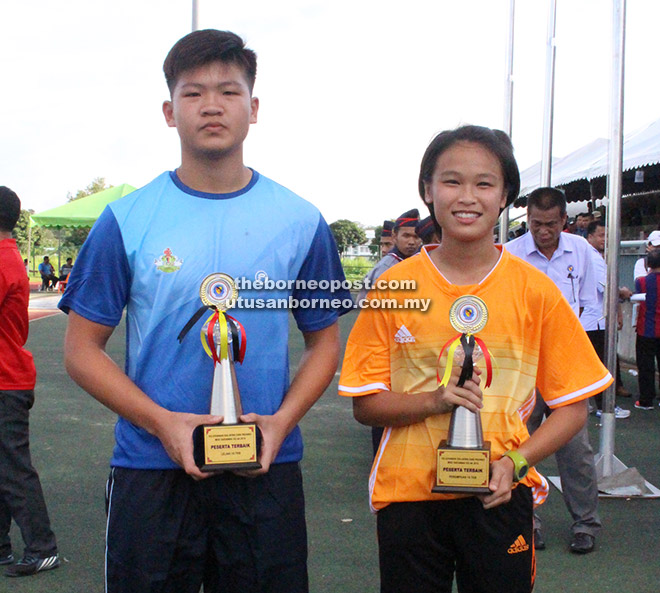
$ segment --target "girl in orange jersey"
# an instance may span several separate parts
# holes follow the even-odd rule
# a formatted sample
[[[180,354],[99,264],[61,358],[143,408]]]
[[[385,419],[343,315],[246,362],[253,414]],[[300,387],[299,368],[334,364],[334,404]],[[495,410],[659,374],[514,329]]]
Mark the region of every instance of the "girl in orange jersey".
[[[428,147],[420,165],[419,190],[443,239],[439,246],[425,246],[421,252],[385,272],[383,280],[415,279],[415,291],[373,290],[368,297],[376,302],[397,302],[397,307],[362,310],[348,340],[339,387],[340,394],[353,397],[355,419],[364,424],[386,426],[369,480],[372,510],[377,511],[381,588],[383,593],[450,593],[455,574],[459,592],[530,593],[535,575],[532,517],[533,507],[547,497],[547,481],[532,467],[567,442],[582,427],[587,417],[586,399],[610,385],[612,378],[599,360],[579,322],[555,285],[543,274],[494,243],[493,228],[502,210],[514,201],[520,188],[519,173],[509,138],[502,132],[473,125],[439,133]],[[481,414],[485,440],[490,442],[491,465],[486,494],[471,495],[434,492],[438,443],[447,437],[451,412],[458,406]],[[447,344],[457,332],[448,312],[467,297],[482,303],[487,321],[477,334],[486,354],[465,377],[459,367],[447,372]],[[525,427],[525,414],[533,403],[535,384],[554,412],[531,439]],[[410,298],[432,298],[431,309],[425,313],[403,307]],[[573,367],[571,356],[574,351],[585,352],[586,363]]]

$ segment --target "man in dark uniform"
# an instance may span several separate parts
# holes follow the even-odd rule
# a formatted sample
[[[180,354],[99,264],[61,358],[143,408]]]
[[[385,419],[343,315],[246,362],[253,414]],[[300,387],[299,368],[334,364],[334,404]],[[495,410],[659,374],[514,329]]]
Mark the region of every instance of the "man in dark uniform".
[[[385,255],[380,260],[365,277],[363,282],[363,286],[358,295],[357,300],[358,304],[366,297],[369,290],[380,276],[388,269],[400,261],[409,257],[417,252],[421,246],[421,242],[415,231],[416,226],[419,221],[419,213],[417,209],[412,209],[399,216],[395,222],[392,234],[394,247]]]
[[[424,219],[420,220],[417,224],[415,231],[424,246],[425,245],[440,243],[440,238],[437,233],[435,225],[431,217],[429,216]]]
[[[417,253],[421,246],[421,240],[417,234],[416,229],[419,222],[419,213],[417,209],[412,209],[399,216],[394,224],[393,232],[394,246],[391,251],[384,256],[365,277],[362,288],[359,293],[357,299],[358,304],[367,297],[368,292],[381,275],[388,269],[397,263]],[[378,448],[383,431],[383,427],[372,427],[372,440],[374,455]]]
[[[394,226],[394,222],[390,220],[384,220],[380,240],[380,257],[387,255],[391,251],[394,246],[392,235],[392,231]]]

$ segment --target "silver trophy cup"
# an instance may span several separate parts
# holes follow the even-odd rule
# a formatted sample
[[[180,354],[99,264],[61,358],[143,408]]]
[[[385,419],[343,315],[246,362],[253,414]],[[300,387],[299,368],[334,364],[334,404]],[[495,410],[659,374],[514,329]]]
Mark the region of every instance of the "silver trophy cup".
[[[447,440],[441,441],[437,451],[436,481],[432,491],[438,493],[470,493],[474,494],[491,492],[488,487],[490,463],[490,443],[484,441],[480,412],[473,412],[462,406],[456,406],[451,414]],[[463,367],[465,363],[465,354],[461,346],[455,351],[454,364]],[[468,374],[472,368],[472,364],[483,355],[479,346],[475,345],[468,368]]]
[[[233,358],[233,350],[232,333],[228,330],[228,358],[224,361],[220,361],[220,346],[217,347],[217,356],[219,360],[215,361],[211,397],[210,414],[224,417],[223,424],[237,424],[239,418],[243,413],[238,383],[237,382]],[[214,334],[216,344],[220,344],[220,335],[219,324],[215,325]]]

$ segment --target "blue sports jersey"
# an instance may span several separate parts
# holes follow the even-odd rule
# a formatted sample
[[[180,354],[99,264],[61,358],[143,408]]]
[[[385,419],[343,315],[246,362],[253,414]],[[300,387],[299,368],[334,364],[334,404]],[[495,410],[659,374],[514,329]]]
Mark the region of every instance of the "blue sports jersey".
[[[263,282],[239,294],[249,302],[274,302],[288,297],[334,300],[334,306],[297,308],[292,311],[301,332],[317,331],[333,324],[349,308],[337,302],[351,298],[347,289],[308,290],[290,281],[326,280],[345,281],[331,230],[316,208],[301,198],[255,171],[248,186],[232,194],[207,194],[185,187],[174,172],[165,172],[148,185],[111,204],[102,213],[81,250],[59,306],[65,312],[71,310],[91,321],[113,327],[119,324],[125,306],[127,310],[126,374],[153,400],[170,411],[208,414],[214,362],[205,354],[198,334],[208,315],[203,315],[179,345],[177,335],[202,304],[198,293],[204,277],[217,271],[228,274],[238,281]],[[278,410],[289,385],[288,337],[289,312],[287,308],[242,308],[229,311],[246,328],[247,348],[243,364],[235,364],[244,413],[272,414]],[[115,428],[116,443],[111,465],[141,469],[164,469],[177,467],[154,435],[120,417]],[[302,459],[302,438],[298,427],[286,439],[275,462],[284,463]],[[267,290],[268,280],[278,285]]]

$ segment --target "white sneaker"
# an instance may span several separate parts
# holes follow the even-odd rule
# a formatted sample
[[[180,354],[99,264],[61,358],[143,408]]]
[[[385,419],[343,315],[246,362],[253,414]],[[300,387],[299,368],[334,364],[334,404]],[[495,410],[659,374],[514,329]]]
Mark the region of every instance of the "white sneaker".
[[[615,409],[615,418],[618,419],[625,419],[631,416],[631,412],[629,409],[625,409],[618,406],[616,406]]]
[[[631,411],[620,407],[615,405],[615,419],[625,419],[631,416]],[[596,416],[600,418],[602,415],[602,410],[596,410]]]

